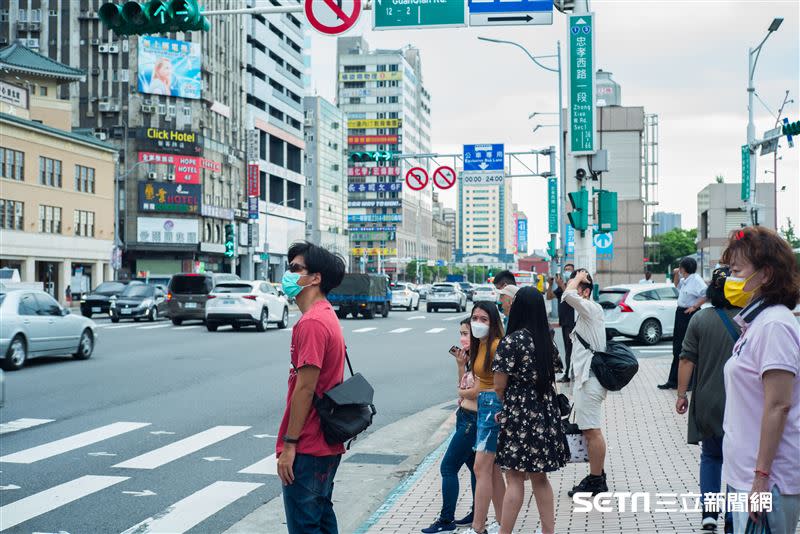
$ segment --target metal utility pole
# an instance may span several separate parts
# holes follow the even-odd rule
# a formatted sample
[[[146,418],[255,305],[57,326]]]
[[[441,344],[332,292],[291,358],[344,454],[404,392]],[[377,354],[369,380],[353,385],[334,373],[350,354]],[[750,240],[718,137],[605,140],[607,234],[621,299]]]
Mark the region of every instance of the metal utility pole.
[[[774,202],[773,206],[774,214],[774,222],[775,230],[779,231],[778,212],[778,192],[777,163],[778,159],[777,148],[773,154],[773,167],[774,189]],[[793,103],[794,99],[789,99],[789,90],[787,89],[785,93],[784,99],[778,112],[775,125],[776,129],[780,124],[784,108],[789,103]]]

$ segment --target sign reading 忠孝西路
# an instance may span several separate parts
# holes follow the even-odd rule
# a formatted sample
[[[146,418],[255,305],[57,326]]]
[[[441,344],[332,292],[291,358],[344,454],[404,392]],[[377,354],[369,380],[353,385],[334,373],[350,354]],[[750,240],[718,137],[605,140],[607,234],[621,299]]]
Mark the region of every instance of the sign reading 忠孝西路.
[[[595,142],[595,116],[596,104],[595,100],[594,21],[594,13],[579,15],[570,15],[568,24],[569,54],[569,151],[573,154],[592,154],[596,153]]]

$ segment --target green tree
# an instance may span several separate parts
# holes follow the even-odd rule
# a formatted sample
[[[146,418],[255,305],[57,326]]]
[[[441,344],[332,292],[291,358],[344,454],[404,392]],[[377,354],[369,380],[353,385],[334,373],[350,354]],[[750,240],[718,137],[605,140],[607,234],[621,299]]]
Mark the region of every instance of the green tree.
[[[780,232],[783,236],[789,243],[792,248],[800,248],[800,237],[796,233],[791,218],[787,218],[787,226],[781,228],[781,232]]]
[[[696,247],[697,229],[687,230],[677,228],[658,236],[654,239],[659,245],[660,261],[655,269],[659,272],[668,272],[670,266],[674,267],[677,260],[685,256],[696,253]]]
[[[416,280],[417,274],[417,261],[412,259],[406,266],[405,273],[405,277],[407,281],[412,281]]]

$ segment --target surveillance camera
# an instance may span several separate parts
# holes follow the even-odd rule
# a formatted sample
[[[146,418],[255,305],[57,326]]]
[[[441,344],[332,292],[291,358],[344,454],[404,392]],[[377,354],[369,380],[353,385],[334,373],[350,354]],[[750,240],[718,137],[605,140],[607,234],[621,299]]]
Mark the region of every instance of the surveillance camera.
[[[583,180],[586,176],[587,173],[585,169],[581,168],[578,168],[576,172],[576,178],[579,180]]]

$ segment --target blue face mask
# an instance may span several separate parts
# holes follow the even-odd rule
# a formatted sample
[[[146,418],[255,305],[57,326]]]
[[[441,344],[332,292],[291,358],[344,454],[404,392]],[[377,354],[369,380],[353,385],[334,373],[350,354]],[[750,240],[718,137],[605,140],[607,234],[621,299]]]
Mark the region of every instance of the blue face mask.
[[[286,271],[283,276],[281,282],[283,290],[287,297],[294,298],[300,293],[305,286],[302,286],[298,284],[299,279],[302,275],[298,273],[293,273],[289,271]]]

